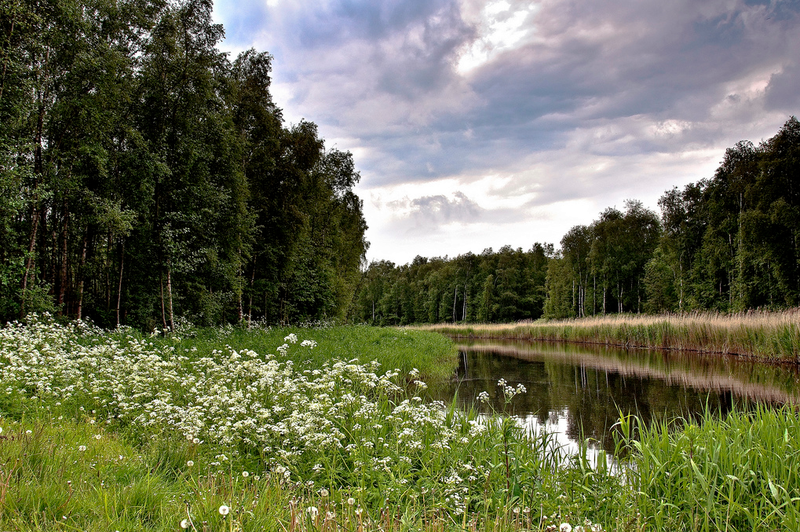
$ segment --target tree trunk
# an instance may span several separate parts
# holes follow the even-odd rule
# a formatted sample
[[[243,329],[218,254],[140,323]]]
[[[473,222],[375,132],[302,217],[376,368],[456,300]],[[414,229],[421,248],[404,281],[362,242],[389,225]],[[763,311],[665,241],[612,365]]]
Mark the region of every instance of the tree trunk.
[[[468,300],[467,291],[467,283],[465,280],[464,297],[462,316],[462,320],[465,321],[467,320]]]
[[[452,312],[452,320],[454,324],[456,321],[456,304],[457,290],[457,286],[454,290],[454,296]]]
[[[111,279],[110,277],[112,261],[111,255],[112,249],[112,234],[110,229],[107,234],[106,254],[105,275],[105,286],[106,312],[109,312],[111,308],[111,296],[112,292],[111,287]]]
[[[576,296],[575,291],[576,293],[575,285],[575,281],[573,277],[572,282],[572,310],[576,310]]]
[[[238,289],[238,323],[242,323],[244,321],[243,300],[243,282]],[[241,261],[240,265],[237,271],[237,278],[242,279],[243,277],[243,273],[241,267]],[[241,249],[238,249],[238,256],[241,260]]]
[[[69,213],[65,201],[64,212],[64,217],[62,233],[62,245],[61,262],[58,281],[59,288],[57,301],[58,307],[58,315],[61,316],[64,312],[64,308],[67,282],[68,262],[68,229]]]
[[[123,238],[121,245],[120,262],[119,276],[118,283],[118,290],[116,306],[116,325],[119,329],[121,321],[120,319],[121,297],[122,285],[123,281],[124,261],[125,243]]]
[[[165,303],[164,293],[163,278],[163,272],[160,276],[160,298],[161,304],[162,326],[162,330],[166,330],[167,326],[166,320]]]
[[[174,319],[173,306],[172,285],[171,272],[171,268],[168,264],[167,273],[167,285],[168,307],[169,322],[170,332],[174,332]]]
[[[79,265],[78,276],[78,291],[77,314],[77,320],[82,320],[82,310],[84,291],[84,278],[83,274],[85,265],[87,250],[88,239],[86,234],[84,234],[82,245],[81,257]]]
[[[20,318],[24,317],[25,311],[26,292],[30,273],[32,270],[35,263],[34,258],[34,254],[38,228],[39,222],[39,214],[38,207],[34,204],[32,211],[32,225],[25,271],[22,283],[22,290],[21,313]]]
[[[250,290],[248,306],[249,306],[248,315],[248,327],[250,327],[252,323],[252,312],[253,292],[255,273],[255,262],[253,266],[250,283]]]

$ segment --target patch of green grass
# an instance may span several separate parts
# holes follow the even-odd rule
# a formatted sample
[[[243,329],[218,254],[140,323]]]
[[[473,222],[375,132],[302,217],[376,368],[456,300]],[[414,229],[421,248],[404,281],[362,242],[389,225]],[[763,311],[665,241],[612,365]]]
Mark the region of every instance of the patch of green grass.
[[[480,417],[475,409],[459,410],[455,399],[448,404],[426,401],[420,360],[445,361],[452,346],[429,335],[416,335],[393,329],[346,328],[274,330],[246,333],[235,329],[187,331],[181,336],[146,336],[130,331],[109,332],[47,323],[0,328],[0,530],[177,530],[183,522],[190,530],[397,531],[557,530],[566,522],[574,530],[695,530],[712,531],[800,529],[800,422],[793,408],[774,410],[764,407],[719,418],[707,411],[700,425],[682,420],[645,427],[629,417],[620,419],[618,447],[623,466],[618,473],[590,466],[584,454],[567,458],[548,433],[531,434],[501,411]],[[522,390],[501,383],[507,411]],[[425,356],[407,354],[429,342]]]
[[[357,325],[301,328],[297,327],[270,327],[249,329],[245,327],[210,328],[193,328],[170,335],[143,335],[135,331],[126,331],[117,337],[124,344],[132,337],[151,342],[156,346],[171,346],[178,352],[189,352],[192,357],[206,356],[214,350],[223,351],[229,347],[238,351],[247,349],[263,355],[272,354],[283,360],[292,360],[295,364],[311,367],[321,367],[324,362],[336,359],[346,361],[357,359],[361,364],[377,361],[383,370],[397,369],[404,374],[416,368],[424,379],[439,379],[451,377],[457,365],[457,351],[452,340],[438,333],[402,328],[385,328]],[[286,343],[285,337],[293,333],[301,340],[310,340],[317,343],[317,348],[305,350],[291,350],[283,357],[276,349]]]
[[[634,418],[622,418],[621,425],[623,437],[618,443],[632,451],[631,466],[626,472],[633,502],[643,521],[656,530],[741,531],[762,530],[800,530],[800,419],[796,410],[789,406],[775,409],[761,405],[748,412],[736,410],[723,417],[706,410],[699,424],[681,419],[644,426]]]

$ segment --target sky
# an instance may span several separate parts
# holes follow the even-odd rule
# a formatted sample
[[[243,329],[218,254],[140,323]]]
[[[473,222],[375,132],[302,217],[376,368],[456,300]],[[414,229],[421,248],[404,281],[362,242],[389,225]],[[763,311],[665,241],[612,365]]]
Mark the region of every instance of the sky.
[[[363,200],[370,244],[367,259],[406,264],[416,257],[453,257],[508,245],[528,251],[535,242],[557,243],[572,226],[590,224],[608,206],[623,209],[627,199],[637,199],[658,213],[657,200],[666,190],[713,176],[727,148],[744,139],[758,143],[773,136],[791,115],[800,115],[800,0],[317,0],[216,0],[214,16],[227,30],[221,48],[233,55],[250,48],[273,54],[273,97],[289,126],[305,119],[316,123],[327,147],[352,152],[361,179],[355,191]]]

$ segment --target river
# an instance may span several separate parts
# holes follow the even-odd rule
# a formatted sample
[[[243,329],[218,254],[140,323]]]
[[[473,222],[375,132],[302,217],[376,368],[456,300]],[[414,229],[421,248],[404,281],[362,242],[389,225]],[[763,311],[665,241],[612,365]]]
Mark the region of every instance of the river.
[[[485,391],[491,396],[488,408],[518,416],[532,430],[547,429],[569,453],[577,450],[579,441],[588,439],[590,452],[593,456],[601,449],[610,454],[614,449],[612,428],[621,414],[636,414],[647,423],[654,419],[696,416],[707,407],[724,414],[735,405],[746,408],[756,402],[772,404],[797,403],[800,398],[800,367],[788,364],[764,364],[747,358],[682,352],[619,348],[581,344],[491,340],[466,342],[456,339],[459,344],[460,362],[457,376],[448,383],[433,387],[434,395],[446,400],[456,396],[462,407],[476,406],[478,393]],[[503,378],[512,386],[523,385],[528,391],[513,398],[509,405],[505,405],[502,391],[496,383]]]

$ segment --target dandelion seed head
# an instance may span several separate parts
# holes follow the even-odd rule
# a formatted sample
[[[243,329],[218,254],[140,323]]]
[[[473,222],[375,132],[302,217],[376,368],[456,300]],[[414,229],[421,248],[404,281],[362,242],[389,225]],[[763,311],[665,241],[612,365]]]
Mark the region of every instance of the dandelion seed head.
[[[218,510],[220,515],[225,516],[227,516],[230,512],[230,507],[224,504],[220,506]]]

